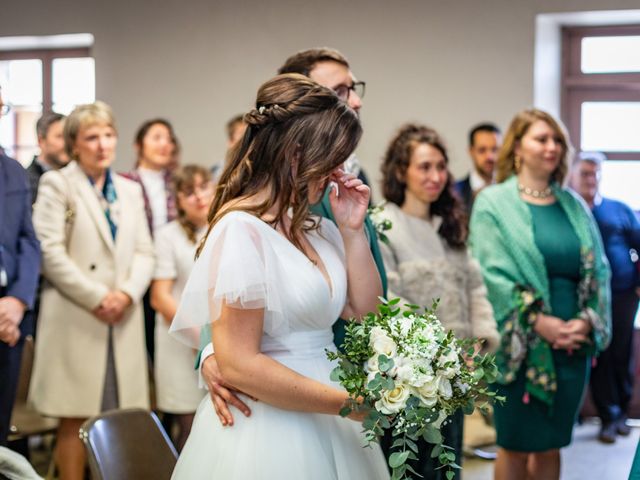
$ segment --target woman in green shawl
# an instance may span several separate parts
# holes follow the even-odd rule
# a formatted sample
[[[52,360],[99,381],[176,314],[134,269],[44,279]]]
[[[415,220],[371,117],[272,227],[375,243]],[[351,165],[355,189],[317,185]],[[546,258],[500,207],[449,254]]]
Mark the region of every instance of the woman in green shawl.
[[[501,376],[496,388],[499,395],[506,397],[505,404],[495,404],[495,419],[499,451],[495,471],[496,480],[532,478],[558,479],[560,471],[560,448],[570,444],[573,425],[582,399],[593,356],[606,347],[610,337],[609,270],[595,223],[584,203],[562,186],[567,170],[570,147],[568,139],[560,125],[547,113],[533,109],[520,112],[513,120],[506,135],[497,166],[497,184],[482,191],[475,201],[470,224],[470,242],[473,253],[480,263],[501,336],[501,344],[496,356]]]

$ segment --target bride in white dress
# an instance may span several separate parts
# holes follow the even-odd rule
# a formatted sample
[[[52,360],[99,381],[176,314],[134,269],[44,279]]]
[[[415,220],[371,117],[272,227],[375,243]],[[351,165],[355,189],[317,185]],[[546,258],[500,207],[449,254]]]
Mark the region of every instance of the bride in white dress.
[[[339,167],[354,150],[362,132],[356,114],[331,91],[302,76],[291,74],[277,76],[259,88],[255,109],[245,116],[249,128],[221,177],[209,217],[210,228],[185,290],[171,332],[197,347],[201,329],[210,323],[218,367],[229,386],[243,393],[252,413],[250,417],[239,416],[232,428],[221,425],[208,396],[201,402],[189,437],[172,476],[176,479],[274,480],[279,479],[332,480],[389,479],[386,463],[379,447],[362,448],[361,423],[365,413],[354,413],[349,420],[337,415],[348,397],[344,389],[328,380],[333,365],[326,359],[325,350],[334,348],[331,326],[337,317],[357,317],[374,309],[382,286],[362,227],[370,195],[369,188],[352,175],[345,174]],[[334,183],[330,199],[337,225],[309,214],[309,205],[319,201],[329,181]]]

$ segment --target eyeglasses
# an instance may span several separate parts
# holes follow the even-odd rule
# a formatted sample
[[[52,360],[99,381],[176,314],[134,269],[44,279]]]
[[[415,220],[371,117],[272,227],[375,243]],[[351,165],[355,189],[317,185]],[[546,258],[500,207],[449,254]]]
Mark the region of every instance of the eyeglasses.
[[[0,115],[4,115],[8,114],[11,109],[11,105],[2,103],[4,104],[0,104]]]
[[[214,186],[213,182],[208,182],[199,186],[195,186],[192,188],[177,192],[181,195],[186,199],[195,199],[197,194],[204,195],[208,195],[212,194],[214,190]]]
[[[341,85],[334,88],[334,90],[337,95],[342,101],[347,101],[352,91],[359,97],[364,98],[366,82],[362,81],[356,81],[351,86]]]

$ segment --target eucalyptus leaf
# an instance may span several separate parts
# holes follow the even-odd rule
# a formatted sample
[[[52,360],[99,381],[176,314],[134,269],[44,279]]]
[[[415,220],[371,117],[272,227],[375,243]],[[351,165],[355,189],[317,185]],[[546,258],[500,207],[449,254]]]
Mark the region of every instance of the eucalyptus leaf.
[[[434,427],[430,426],[424,431],[423,438],[428,442],[434,444],[438,444],[442,443],[443,439],[441,432]]]
[[[404,451],[402,452],[395,452],[390,455],[389,460],[389,465],[394,469],[399,467],[405,463],[408,457],[410,452],[408,451]]]

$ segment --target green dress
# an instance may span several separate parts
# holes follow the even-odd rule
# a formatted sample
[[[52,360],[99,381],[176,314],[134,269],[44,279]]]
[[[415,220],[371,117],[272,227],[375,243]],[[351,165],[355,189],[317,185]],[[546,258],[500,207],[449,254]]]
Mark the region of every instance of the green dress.
[[[526,362],[519,369],[515,381],[506,385],[496,385],[497,393],[506,397],[506,403],[494,405],[498,445],[509,450],[530,452],[562,448],[570,443],[573,427],[583,396],[590,367],[590,357],[581,351],[553,350],[553,361],[556,371],[558,388],[552,406],[548,406],[534,397],[525,394]],[[566,214],[558,202],[551,205],[543,206],[528,204],[532,219],[535,244],[543,256],[549,282],[551,314],[564,320],[576,318],[578,314],[578,286],[580,279],[580,242]]]

